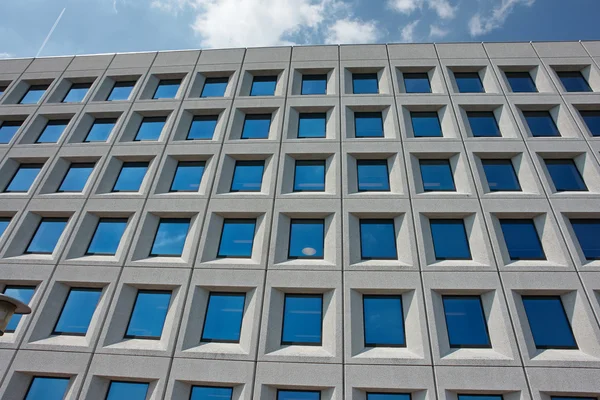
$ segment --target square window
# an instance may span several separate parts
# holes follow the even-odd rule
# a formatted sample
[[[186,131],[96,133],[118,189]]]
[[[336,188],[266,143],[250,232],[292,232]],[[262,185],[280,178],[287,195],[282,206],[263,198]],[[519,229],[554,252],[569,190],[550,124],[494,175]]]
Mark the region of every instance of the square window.
[[[36,288],[35,286],[20,286],[6,285],[3,292],[4,295],[14,298],[20,301],[25,304],[29,304],[35,292]],[[22,316],[23,315],[14,313],[3,332],[8,333],[14,332],[17,328]]]
[[[324,255],[324,220],[320,219],[291,219],[290,224],[290,234],[288,252],[288,259],[323,259]]]
[[[20,192],[25,193],[29,191],[32,185],[36,179],[44,164],[21,164],[13,176],[11,180],[4,190],[4,192],[9,193],[13,193]]]
[[[326,113],[300,113],[299,116],[298,131],[297,138],[326,138]]]
[[[93,236],[85,254],[88,255],[115,255],[119,246],[123,234],[127,226],[128,219],[124,218],[100,218],[97,225]]]
[[[172,192],[197,192],[199,189],[205,167],[205,161],[179,161],[175,173],[170,190]]]
[[[115,118],[98,118],[94,120],[94,121],[84,141],[85,142],[106,142],[115,126],[117,119]]]
[[[148,383],[138,382],[110,381],[110,384],[107,395],[105,400],[120,400],[124,399],[133,400],[145,400],[147,395],[148,387]]]
[[[102,293],[102,289],[78,288],[71,288],[63,306],[61,313],[52,333],[54,335],[62,335],[85,336],[93,316]]]
[[[31,382],[24,400],[63,400],[70,382],[70,378],[49,377],[35,376]]]
[[[458,394],[458,400],[503,400],[503,396],[501,395],[493,395],[473,394]]]
[[[171,300],[172,291],[166,291],[138,290],[136,298],[125,335],[125,339],[160,339]]]
[[[395,226],[393,219],[360,219],[361,260],[384,259],[397,259],[397,252]]]
[[[451,348],[491,348],[487,324],[480,296],[454,296],[444,295],[442,298],[449,343]]]
[[[39,103],[49,86],[50,85],[31,85],[28,90],[20,100],[18,104],[35,104]]]
[[[201,342],[212,342],[239,343],[246,297],[245,293],[227,293],[211,292],[209,296],[207,308],[201,338]]]
[[[482,159],[482,163],[490,192],[503,191],[521,191],[521,188],[511,160],[503,159]]]
[[[534,82],[529,72],[505,72],[506,77],[510,85],[512,92],[517,93],[534,93],[538,91]]]
[[[423,159],[419,161],[424,192],[439,191],[456,191],[453,175],[449,160],[435,160]]]
[[[60,138],[69,122],[69,120],[50,120],[40,134],[35,143],[56,143]]]
[[[68,222],[68,218],[42,218],[24,254],[52,254],[57,244],[61,237]]]
[[[409,393],[404,394],[396,393],[372,393],[368,392],[366,396],[366,400],[411,400],[411,394]]]
[[[384,137],[382,114],[381,112],[354,112],[355,132],[355,137],[359,138],[368,137]]]
[[[529,219],[509,219],[505,220],[500,220],[503,235],[511,261],[526,260],[547,260],[539,238],[538,233],[533,220]]]
[[[327,74],[302,74],[302,82],[301,95],[322,95],[326,94],[327,88]]]
[[[91,86],[91,83],[75,83],[77,84],[72,84],[69,90],[65,96],[62,101],[64,103],[83,102]]]
[[[571,219],[570,221],[582,251],[583,251],[586,260],[600,260],[600,243],[597,238],[600,238],[600,219]]]
[[[533,137],[561,137],[560,133],[556,125],[554,120],[551,115],[549,111],[523,111],[523,114],[527,122],[530,131]]]
[[[124,162],[122,165],[121,170],[112,190],[112,192],[138,192],[146,174],[149,165],[148,162]]]
[[[10,143],[15,135],[19,130],[22,125],[23,121],[4,121],[0,123],[0,144],[6,144]]]
[[[454,75],[457,86],[460,93],[484,93],[485,91],[478,72],[455,72]]]
[[[230,192],[260,192],[261,190],[264,168],[264,160],[246,161],[236,160]]]
[[[441,125],[439,119],[438,113],[435,111],[433,112],[411,112],[411,120],[413,131],[414,137],[443,137]]]
[[[378,77],[377,73],[352,73],[353,93],[356,94],[379,94],[378,81]]]
[[[180,87],[181,81],[180,79],[167,79],[165,80],[160,80],[154,94],[152,98],[155,99],[171,99],[175,98],[178,92]]]
[[[210,77],[205,79],[205,80],[201,95],[200,97],[204,98],[211,97],[224,97],[227,86],[228,85],[229,77],[222,77],[218,78],[216,77],[210,78]]]
[[[149,256],[152,257],[181,257],[189,229],[190,222],[190,218],[160,218],[151,250]]]
[[[468,111],[467,114],[471,130],[474,137],[501,137],[501,136],[498,124],[494,114],[492,111],[484,111],[480,112]]]
[[[402,303],[402,297],[390,295],[363,295],[364,341],[365,347],[406,347],[405,339],[404,322]]]
[[[166,117],[144,117],[139,127],[136,135],[133,141],[157,141],[160,137],[166,122]]]
[[[321,400],[321,391],[307,391],[285,390],[277,390],[277,400]]]
[[[431,219],[430,226],[436,260],[440,261],[447,260],[468,260],[472,259],[469,243],[463,219]]]
[[[277,82],[277,76],[254,76],[251,89],[250,96],[274,96]]]
[[[537,349],[576,349],[578,348],[560,296],[522,296],[523,304],[533,338]]]
[[[129,99],[132,92],[136,84],[136,81],[120,81],[115,83],[110,93],[107,98],[107,101],[124,101]]]
[[[191,123],[190,128],[187,135],[186,140],[211,140],[214,134],[218,120],[219,115],[208,115],[204,116],[194,116]]]
[[[241,136],[241,139],[268,139],[269,133],[271,122],[271,114],[247,114],[245,117],[244,124]]]
[[[359,192],[374,191],[390,191],[388,164],[387,160],[357,160],[357,178],[358,190]]]
[[[403,73],[404,82],[406,93],[431,93],[431,88],[428,73],[424,72],[422,73]]]
[[[72,163],[69,168],[62,181],[57,191],[58,192],[82,192],[85,187],[90,176],[95,166],[95,163]]]
[[[293,188],[294,192],[321,192],[325,191],[325,160],[296,160],[295,165],[294,186]]]
[[[592,92],[592,90],[580,71],[557,71],[557,74],[566,92]]]
[[[322,303],[323,299],[322,295],[304,294],[292,294],[286,293],[284,301],[283,324],[281,345],[311,345],[320,346],[322,334]],[[291,397],[285,397],[291,400]]]
[[[252,254],[253,243],[254,239],[256,223],[256,219],[224,219],[217,257],[220,258],[250,258]]]
[[[222,400],[232,400],[233,388],[218,387],[198,386],[193,386],[191,392],[190,400],[213,400],[217,399]]]
[[[0,238],[1,238],[11,221],[11,218],[9,217],[0,217]]]
[[[554,185],[557,192],[568,191],[588,191],[587,187],[577,167],[572,159],[546,159],[545,163]]]
[[[588,128],[591,134],[595,137],[600,136],[600,111],[596,110],[579,110],[580,114]],[[0,137],[1,135],[1,127],[0,129]]]

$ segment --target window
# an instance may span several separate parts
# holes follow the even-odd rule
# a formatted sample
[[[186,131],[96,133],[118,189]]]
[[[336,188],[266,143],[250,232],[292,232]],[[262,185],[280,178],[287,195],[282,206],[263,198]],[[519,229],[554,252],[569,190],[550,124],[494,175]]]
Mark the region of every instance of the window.
[[[570,221],[586,260],[600,260],[600,243],[597,238],[600,238],[600,219],[571,219]]]
[[[7,88],[7,85],[0,85],[0,99],[5,92]]]
[[[23,122],[21,121],[4,121],[0,123],[0,144],[6,144],[10,143],[13,138],[20,128]]]
[[[458,400],[503,400],[503,396],[501,395],[492,395],[472,394],[458,394]]]
[[[25,304],[29,304],[35,292],[36,286],[20,286],[6,285],[3,292],[4,295],[9,296],[18,300]],[[14,332],[17,328],[22,316],[21,314],[13,314],[4,331],[5,333],[9,333]]]
[[[205,167],[205,161],[179,161],[175,173],[170,190],[172,192],[198,192]]]
[[[164,324],[169,307],[172,293],[168,291],[138,290],[136,298],[125,335],[125,338],[152,339],[160,339],[163,329]]]
[[[65,96],[62,101],[64,103],[83,102],[91,86],[91,83],[76,83],[72,84],[69,90]]]
[[[220,342],[239,343],[246,296],[245,293],[225,293],[211,292],[209,296],[203,329],[201,337],[201,342]]]
[[[298,138],[326,138],[326,113],[300,113],[299,116],[298,134],[297,135]]]
[[[511,219],[507,220],[500,220],[501,227],[511,261],[526,260],[545,260],[546,258],[535,226],[533,220],[529,219]]]
[[[587,187],[577,167],[572,159],[546,159],[545,163],[554,185],[557,192],[568,191],[588,191]]]
[[[57,191],[60,192],[82,192],[85,187],[88,180],[94,168],[95,163],[72,163],[69,168],[69,169],[64,177],[62,182]]]
[[[560,296],[522,296],[523,305],[526,313],[532,335],[537,349],[576,349],[578,348]]]
[[[580,113],[590,132],[594,137],[600,136],[600,111],[594,110],[581,110]],[[0,130],[0,137],[1,135],[1,128]]]
[[[231,400],[232,398],[233,389],[231,388],[218,387],[198,386],[193,386],[191,392],[190,400],[213,400],[217,399],[222,400]]]
[[[467,114],[472,133],[474,137],[499,137],[501,136],[497,121],[493,112],[491,111],[484,111],[480,112],[468,111]]]
[[[261,191],[264,167],[264,160],[250,161],[246,161],[236,160],[230,192],[244,192]]]
[[[147,395],[148,387],[148,383],[138,382],[111,381],[110,384],[107,395],[105,400],[120,400],[124,399],[133,400],[145,400]]]
[[[277,76],[254,76],[253,79],[250,96],[274,96],[277,82]]]
[[[483,93],[485,92],[478,72],[455,72],[454,74],[457,86],[460,93]]]
[[[355,128],[355,137],[359,138],[368,137],[383,137],[384,135],[383,129],[382,112],[354,112]]]
[[[214,134],[218,120],[219,115],[207,115],[205,116],[194,116],[191,123],[186,139],[189,140],[211,140]]]
[[[288,294],[285,294],[284,304],[283,323],[281,345],[321,345],[322,327],[322,295],[304,294]]]
[[[406,345],[405,340],[404,321],[402,303],[402,297],[398,295],[363,295],[364,339],[365,347],[403,347]]]
[[[530,131],[533,137],[557,137],[561,136],[555,123],[552,117],[548,111],[523,111],[523,114],[527,122]]]
[[[301,192],[308,191],[313,192],[318,191],[320,192],[325,191],[325,161],[319,160],[296,160],[295,163],[294,188],[293,187],[294,192]]]
[[[163,129],[166,122],[166,117],[144,117],[138,129],[138,131],[133,141],[157,141],[160,137]]]
[[[108,97],[107,96],[107,101],[119,101],[128,100],[136,84],[136,81],[120,81],[115,83]]]
[[[378,77],[377,73],[352,73],[353,93],[356,94],[379,94]]]
[[[18,104],[35,104],[39,103],[49,86],[50,85],[31,85],[28,90],[20,100]]]
[[[117,118],[98,118],[94,120],[94,121],[84,141],[85,142],[106,142],[112,132],[117,121]]]
[[[442,130],[437,111],[432,112],[411,112],[411,120],[413,131],[414,137],[442,137],[443,135]]]
[[[592,92],[592,90],[580,71],[557,71],[557,74],[566,92]]]
[[[519,93],[533,93],[538,91],[534,82],[529,72],[505,72],[506,77],[510,85],[512,92]]]
[[[46,218],[41,219],[35,232],[24,254],[52,254],[57,244],[60,239],[67,224],[69,218]]]
[[[217,257],[220,258],[251,258],[252,252],[256,223],[256,219],[224,219]]]
[[[69,120],[51,120],[47,122],[45,127],[37,139],[35,143],[57,143],[65,129],[69,122]]]
[[[153,96],[153,99],[171,99],[175,98],[179,90],[181,82],[181,79],[164,79],[160,80]]]
[[[114,192],[138,192],[146,174],[148,167],[148,162],[123,162],[119,175],[112,190]]]
[[[96,229],[85,254],[88,255],[115,255],[119,246],[123,234],[127,226],[128,220],[127,218],[100,218],[96,227]]]
[[[505,159],[481,159],[490,192],[503,191],[521,191],[521,188],[511,160]]]
[[[387,160],[357,160],[357,183],[359,192],[370,191],[390,191],[389,177],[388,164]]]
[[[228,85],[229,77],[219,77],[221,78],[214,77],[212,78],[210,77],[205,79],[205,80],[201,95],[200,97],[204,98],[211,97],[224,97],[227,86]]]
[[[468,239],[463,219],[431,219],[430,226],[436,260],[440,261],[447,260],[468,260],[472,258]]]
[[[411,400],[411,394],[409,393],[404,394],[390,393],[367,393],[366,396],[366,400]]]
[[[302,82],[301,95],[315,95],[326,94],[327,88],[327,74],[302,74]]]
[[[320,219],[291,219],[290,224],[290,234],[288,252],[288,259],[323,259],[324,255],[324,220]]]
[[[278,390],[277,395],[277,400],[321,400],[321,395],[320,391],[307,391],[285,390]]]
[[[420,163],[420,168],[424,192],[439,191],[456,191],[454,182],[452,169],[449,160],[435,160],[423,159],[419,161]]]
[[[102,289],[78,288],[71,288],[63,306],[60,316],[52,332],[53,335],[66,335],[85,336],[93,316],[102,293]]]
[[[47,377],[35,376],[31,382],[24,400],[63,400],[70,382],[70,378]]]
[[[597,400],[597,397],[590,397],[570,396],[551,396],[551,400]]]
[[[268,138],[271,122],[271,114],[246,114],[241,139],[264,139]]]
[[[150,253],[150,257],[181,257],[189,229],[190,222],[190,218],[161,218],[158,225],[152,247]]]
[[[22,192],[24,193],[29,191],[32,185],[36,179],[44,164],[21,164],[6,187],[4,191],[8,193]]]
[[[0,239],[4,233],[6,229],[9,225],[11,221],[11,218],[9,217],[0,217]]]
[[[422,73],[403,73],[404,82],[406,93],[431,93],[431,88],[428,73],[424,72]]]
[[[483,310],[482,302],[480,296],[458,296],[444,295],[442,297],[449,344],[451,348],[491,348],[486,319]]]
[[[382,259],[397,259],[396,237],[394,221],[391,219],[360,219],[360,226],[361,254],[361,260]]]

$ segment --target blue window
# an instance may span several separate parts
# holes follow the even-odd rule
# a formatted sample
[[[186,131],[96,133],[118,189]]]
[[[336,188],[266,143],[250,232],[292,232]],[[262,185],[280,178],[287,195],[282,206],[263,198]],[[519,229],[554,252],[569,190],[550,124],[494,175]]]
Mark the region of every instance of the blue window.
[[[229,78],[227,77],[216,77],[210,78],[210,77],[205,79],[203,89],[200,97],[204,98],[209,97],[224,97],[226,89],[228,84]]]
[[[32,286],[19,286],[7,285],[4,289],[3,294],[9,296],[18,300],[25,304],[29,304],[35,292],[36,287]],[[22,316],[21,314],[14,314],[11,318],[9,322],[4,331],[7,333],[14,332],[17,328]]]
[[[274,96],[277,82],[277,76],[254,76],[251,89],[250,96]]]
[[[133,141],[157,141],[160,137],[163,129],[166,122],[166,117],[144,117],[138,129],[138,131]]]
[[[395,225],[393,219],[360,219],[360,226],[361,254],[361,259],[365,260],[378,259],[397,259],[397,256]]]
[[[69,168],[69,169],[64,177],[62,182],[57,191],[60,192],[79,192],[83,191],[90,176],[94,168],[95,163],[72,163]]]
[[[576,349],[578,348],[560,296],[521,296],[529,324],[530,329],[537,349]]]
[[[523,114],[527,122],[530,131],[533,137],[557,137],[561,136],[559,131],[549,111],[523,111]]]
[[[587,187],[575,163],[572,159],[546,159],[545,163],[554,185],[557,192],[568,191],[588,191]]]
[[[148,387],[148,383],[137,382],[111,381],[107,395],[105,400],[121,400],[125,399],[130,400],[145,400],[147,395]]]
[[[283,324],[281,345],[321,345],[322,327],[322,303],[323,299],[322,295],[306,294],[285,294],[283,318]]]
[[[261,191],[264,167],[264,160],[248,161],[243,161],[237,160],[235,166],[230,191],[233,192]]]
[[[456,191],[454,182],[452,169],[449,160],[436,160],[422,159],[420,162],[420,168],[424,192],[437,191]]]
[[[193,386],[191,392],[190,400],[231,400],[232,398],[233,388],[218,387],[198,386]]]
[[[7,88],[7,85],[0,85],[0,99],[5,92]]]
[[[277,395],[277,400],[321,400],[321,391],[308,391],[286,390],[278,390]]]
[[[36,179],[44,164],[21,164],[6,187],[4,192],[27,192]]]
[[[112,190],[114,192],[138,192],[146,174],[148,167],[148,162],[124,162],[122,165],[121,170]]]
[[[529,219],[508,219],[504,220],[500,220],[500,222],[504,238],[509,254],[511,260],[515,261],[522,260],[545,260],[546,258],[533,220]]]
[[[299,116],[298,134],[297,135],[298,138],[326,138],[326,113],[300,113]]]
[[[224,219],[217,257],[220,258],[251,258],[252,252],[256,223],[256,219]]]
[[[472,133],[474,137],[499,137],[501,136],[497,121],[493,112],[491,111],[482,111],[480,112],[468,111],[467,114]]]
[[[54,335],[64,335],[85,336],[99,301],[102,294],[102,289],[80,288],[71,288],[63,306],[61,313],[52,333]]]
[[[325,191],[325,161],[319,160],[296,160],[295,165],[294,188],[292,189],[296,192],[313,191]]]
[[[450,348],[491,348],[487,325],[480,296],[455,296],[446,295],[442,297],[446,324]]]
[[[384,137],[382,116],[381,112],[354,112],[355,128],[355,137],[359,138],[368,137]]]
[[[503,400],[503,396],[501,395],[490,395],[470,394],[458,394],[458,400]]]
[[[457,86],[460,93],[483,93],[485,92],[478,72],[455,72],[454,74]]]
[[[188,232],[190,223],[190,219],[186,218],[161,218],[158,225],[150,254],[150,257],[178,257],[182,255]]]
[[[153,99],[171,99],[175,98],[178,92],[181,83],[181,79],[167,79],[163,80],[160,80],[158,85],[153,96]]]
[[[41,99],[45,93],[49,86],[50,85],[31,85],[28,90],[20,100],[18,104],[38,104]]]
[[[388,164],[387,160],[357,160],[357,183],[359,192],[368,191],[390,191]]]
[[[76,83],[72,84],[69,90],[65,96],[62,101],[63,103],[82,102],[85,98],[91,86],[91,83]]]
[[[463,219],[431,219],[430,226],[436,260],[440,261],[447,260],[468,260],[472,258],[468,239]]]
[[[363,295],[364,339],[364,343],[365,347],[402,347],[406,346],[405,340],[404,321],[402,303],[402,297],[398,295]]]
[[[112,132],[117,121],[117,118],[98,118],[94,120],[94,121],[84,141],[85,142],[106,142]]]
[[[128,219],[124,218],[100,218],[96,227],[95,232],[86,251],[86,255],[112,255],[116,254],[118,248],[123,234],[127,226]]]
[[[35,376],[31,382],[24,400],[63,400],[68,388],[70,382],[70,378],[47,377]]]
[[[406,93],[431,93],[431,88],[428,73],[424,72],[422,73],[403,73],[404,82]]]
[[[367,395],[366,400],[411,400],[411,394],[409,393],[404,394],[400,393],[374,393],[369,392]]]
[[[128,100],[132,92],[134,87],[135,87],[136,81],[120,81],[115,83],[110,93],[107,98],[107,101],[121,101]]]
[[[435,112],[411,112],[411,120],[413,131],[414,137],[442,137],[443,135],[441,125],[439,120],[438,113],[434,111]]]
[[[23,121],[4,121],[0,123],[0,144],[6,144],[10,143],[12,139],[18,131],[22,125]]]
[[[324,220],[320,219],[291,219],[290,224],[290,232],[288,254],[288,259],[323,259],[324,255]]]
[[[521,188],[511,160],[503,159],[483,159],[482,162],[483,167],[486,177],[489,189],[491,192],[500,191],[521,191]]]
[[[218,120],[219,116],[217,115],[207,115],[205,116],[195,116],[192,120],[186,139],[189,140],[212,140]]]
[[[534,82],[529,72],[505,72],[506,77],[510,85],[512,92],[519,93],[533,93],[538,91]]]
[[[597,397],[589,397],[569,396],[551,396],[551,400],[597,400]]]
[[[587,260],[600,260],[600,241],[597,239],[600,238],[600,219],[571,219],[570,221],[584,255]]]
[[[268,138],[271,122],[271,114],[246,114],[241,139],[264,139]]]
[[[68,218],[42,218],[26,250],[25,254],[53,254],[56,245],[60,239],[68,222]]]
[[[302,82],[301,95],[315,95],[326,94],[327,88],[327,74],[302,74]]]
[[[201,339],[202,342],[220,342],[239,343],[246,296],[245,293],[226,293],[210,292]]]
[[[580,71],[557,71],[557,74],[564,88],[568,92],[591,92],[592,90]]]
[[[11,218],[9,217],[0,217],[0,239],[4,233],[6,229],[9,225],[11,221]]]
[[[353,91],[354,94],[379,94],[378,81],[378,77],[377,73],[352,73]]]
[[[581,110],[579,111],[591,134],[595,137],[600,136],[600,111],[596,110]],[[0,129],[0,137],[1,135],[1,127]]]
[[[65,129],[69,122],[69,120],[50,120],[40,134],[35,143],[57,143]]]
[[[171,300],[172,291],[166,291],[138,290],[136,298],[125,335],[125,338],[154,339],[160,339]]]
[[[177,166],[170,190],[172,192],[197,192],[199,189],[205,167],[205,161],[180,161]]]

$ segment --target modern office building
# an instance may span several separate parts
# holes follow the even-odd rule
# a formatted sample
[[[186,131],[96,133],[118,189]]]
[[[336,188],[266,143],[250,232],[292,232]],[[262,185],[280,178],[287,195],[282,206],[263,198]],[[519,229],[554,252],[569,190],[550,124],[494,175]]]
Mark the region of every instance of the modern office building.
[[[316,46],[138,53],[0,60],[0,291],[30,304],[32,315],[14,317],[0,341],[0,400],[106,399],[279,400],[534,400],[599,399],[600,391],[600,42],[543,42]]]

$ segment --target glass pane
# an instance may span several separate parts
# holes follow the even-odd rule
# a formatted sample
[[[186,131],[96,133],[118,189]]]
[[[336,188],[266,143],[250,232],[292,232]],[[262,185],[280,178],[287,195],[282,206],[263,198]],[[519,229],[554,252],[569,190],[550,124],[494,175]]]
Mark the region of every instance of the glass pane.
[[[36,141],[36,143],[56,143],[60,138],[65,129],[69,122],[69,120],[52,120],[48,121],[44,129],[39,136]]]
[[[99,118],[94,121],[84,141],[85,142],[106,142],[108,139],[117,121],[117,118]]]
[[[22,121],[5,121],[0,123],[0,144],[6,144],[10,143],[12,139],[18,131],[22,125]]]
[[[596,260],[600,259],[600,219],[571,219],[571,223],[577,239],[586,259],[589,260]]]
[[[377,73],[355,73],[352,75],[353,79],[353,94],[375,94],[379,93],[378,86],[378,78]]]
[[[503,396],[501,395],[485,395],[467,394],[469,395],[462,394],[458,394],[458,400],[503,400]]]
[[[367,393],[367,399],[365,400],[411,400],[411,396],[410,394],[406,394],[384,393]]]
[[[119,175],[112,191],[115,192],[119,192],[126,191],[135,192],[139,191],[141,185],[144,179],[148,166],[148,162],[124,162]]]
[[[234,294],[228,293],[211,293],[209,298],[202,335],[202,341],[207,342],[213,341],[220,342],[239,342],[245,302],[245,293]]]
[[[305,391],[283,390],[279,390],[278,393],[277,400],[320,400],[320,392],[314,391]]]
[[[45,254],[51,254],[54,250],[67,224],[68,220],[67,218],[42,218],[32,239],[27,248],[26,253]]]
[[[35,292],[36,287],[30,286],[16,286],[6,285],[3,294],[16,299],[20,301],[25,304],[29,304]],[[20,321],[23,315],[19,314],[14,314],[11,318],[8,324],[5,329],[5,332],[14,332],[17,328]]]
[[[311,191],[325,191],[325,161],[313,160],[296,160],[295,165],[294,188],[294,192]]]
[[[390,191],[389,179],[388,164],[387,160],[357,160],[357,169],[358,191]]]
[[[448,160],[420,160],[420,168],[424,191],[454,191],[456,190],[453,178],[452,170]]]
[[[364,295],[363,300],[365,347],[374,347],[378,346],[385,347],[396,347],[405,345],[405,338],[403,316],[402,300],[401,296],[373,296]]]
[[[322,138],[326,137],[326,113],[300,113],[299,116],[298,134],[298,138]]]
[[[128,326],[125,338],[157,339],[161,337],[164,324],[171,298],[171,292],[153,291],[144,291],[140,290],[137,295],[135,303]]]
[[[260,191],[261,189],[264,167],[264,161],[260,160],[261,161],[236,161],[232,183],[230,190],[231,192],[246,191]]]
[[[545,260],[546,258],[535,226],[533,220],[500,220],[500,222],[504,238],[511,260],[515,261],[522,260]]]
[[[471,130],[474,137],[499,137],[501,136],[500,132],[494,113],[491,111],[476,112],[468,111],[467,114]]]
[[[78,102],[82,102],[85,98],[91,86],[91,83],[83,83],[79,84],[73,84],[68,92],[62,101],[64,103]]]
[[[290,236],[288,252],[288,258],[293,259],[323,259],[324,255],[324,220],[314,219],[292,219],[290,223]]]
[[[212,140],[218,120],[218,115],[212,115],[210,116],[195,116],[192,121],[187,136],[187,140]]]
[[[597,397],[590,397],[570,396],[551,396],[551,400],[598,400]]]
[[[491,347],[488,333],[487,324],[483,310],[480,296],[443,296],[443,301],[446,324],[450,347],[455,348],[467,347],[472,348],[482,348]]]
[[[489,188],[489,190],[493,192],[498,191],[522,191],[511,160],[493,160],[485,159],[481,161],[483,166]]]
[[[282,339],[281,343],[284,345],[318,345],[321,343],[322,323],[322,295],[307,295],[285,294]]]
[[[107,99],[107,101],[111,101],[128,100],[135,85],[137,81],[123,81],[115,83],[112,90]]]
[[[381,112],[354,112],[355,122],[355,135],[357,138],[364,137],[383,137],[384,135],[383,129],[382,114]]]
[[[101,289],[72,288],[63,306],[63,309],[52,334],[86,335],[91,320],[93,316],[102,293]]]
[[[543,297],[527,296],[523,296],[522,299],[532,335],[537,348],[542,349],[557,348],[555,349],[565,348],[576,349],[577,345],[575,340],[560,297],[549,296]]]
[[[223,258],[228,257],[248,258],[251,257],[255,230],[256,220],[252,219],[241,219],[237,220],[231,219],[225,219],[223,225],[219,249],[217,257]]]
[[[250,96],[273,96],[275,91],[277,80],[277,76],[254,76]]]
[[[405,88],[407,93],[431,93],[431,89],[429,80],[428,73],[403,73]]]
[[[173,256],[178,257],[182,255],[190,224],[190,219],[183,218],[179,219],[173,219],[161,218],[157,229],[156,234],[150,254],[150,256]]]
[[[229,78],[227,77],[223,77],[221,78],[206,78],[201,95],[200,97],[204,98],[209,97],[224,97],[226,89],[228,84]]]
[[[479,75],[477,72],[455,72],[454,74],[457,85],[460,93],[483,93],[484,89]]]
[[[20,101],[19,104],[36,104],[40,101],[48,87],[48,85],[31,85],[29,89]]]
[[[326,94],[327,86],[327,74],[319,74],[317,75],[302,75],[302,82],[301,95],[311,95]]]
[[[232,396],[233,388],[204,387],[194,386],[191,392],[190,400],[231,400]]]
[[[25,400],[63,400],[69,385],[70,379],[68,378],[34,377],[29,387]]]
[[[86,252],[87,255],[115,255],[118,248],[123,234],[127,226],[128,219],[122,218],[100,218],[93,237]]]
[[[594,136],[600,136],[600,111],[588,110],[590,111],[582,110],[581,109],[580,113],[590,132]]]
[[[526,93],[537,92],[536,86],[529,72],[504,72],[509,82],[512,92],[519,93]]]
[[[78,163],[76,164],[71,164],[71,165],[60,186],[58,189],[58,192],[82,192],[94,168],[95,164],[93,163]]]
[[[245,118],[241,139],[264,139],[268,138],[271,122],[271,114],[248,114]]]
[[[572,159],[548,159],[544,161],[554,184],[556,191],[560,192],[563,191],[586,191],[588,190],[580,173],[575,163]]]
[[[134,137],[134,141],[156,141],[159,139],[163,129],[166,122],[166,117],[144,117],[141,123],[135,138]]]
[[[11,221],[11,218],[9,217],[0,217],[0,238],[1,238]]]
[[[523,111],[523,115],[525,116],[528,126],[533,137],[559,137],[560,134],[556,125],[552,117],[548,111]]]
[[[127,382],[111,381],[106,400],[145,400],[147,395],[148,387],[148,383],[134,382]]]
[[[27,192],[30,188],[33,183],[36,179],[39,173],[43,166],[42,164],[21,164],[15,174],[9,183],[4,191],[7,192]]]
[[[435,220],[430,220],[430,226],[433,242],[436,260],[440,261],[445,260],[467,260],[472,258],[471,256],[469,244],[463,220]]]
[[[396,237],[394,221],[391,219],[360,219],[361,256],[362,260],[379,259],[397,259]]]
[[[591,92],[592,90],[589,85],[583,76],[580,71],[558,71],[557,74],[562,83],[564,89],[568,92]]]
[[[180,161],[175,172],[170,191],[175,192],[181,191],[196,192],[200,189],[199,188],[205,167],[205,161],[196,161],[184,162]]]
[[[174,80],[160,80],[157,88],[153,96],[153,99],[170,99],[175,98],[179,89],[181,82],[178,78]]]
[[[437,112],[411,112],[411,119],[414,137],[441,137],[443,136],[441,127]]]

